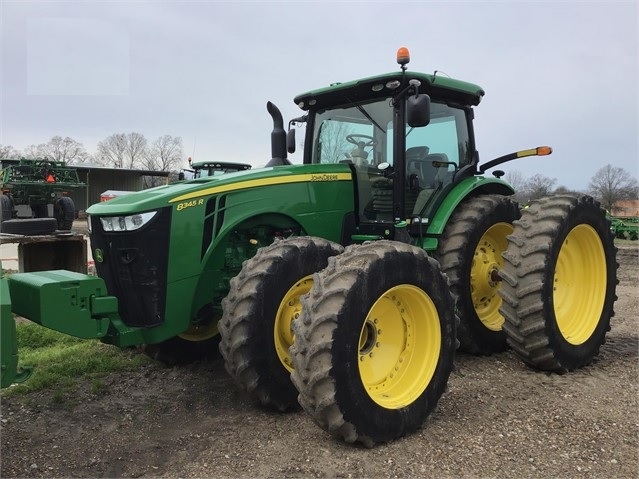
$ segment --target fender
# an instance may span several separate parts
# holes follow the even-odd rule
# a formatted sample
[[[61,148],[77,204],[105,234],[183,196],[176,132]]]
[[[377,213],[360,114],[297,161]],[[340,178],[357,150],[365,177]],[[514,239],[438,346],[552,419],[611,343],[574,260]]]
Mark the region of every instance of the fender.
[[[423,248],[427,250],[435,250],[438,246],[438,238],[442,233],[451,216],[461,202],[468,198],[484,194],[498,194],[508,196],[512,195],[516,192],[508,183],[503,180],[496,178],[488,178],[481,176],[474,176],[465,179],[453,187],[443,200],[432,219],[427,229],[423,244]]]

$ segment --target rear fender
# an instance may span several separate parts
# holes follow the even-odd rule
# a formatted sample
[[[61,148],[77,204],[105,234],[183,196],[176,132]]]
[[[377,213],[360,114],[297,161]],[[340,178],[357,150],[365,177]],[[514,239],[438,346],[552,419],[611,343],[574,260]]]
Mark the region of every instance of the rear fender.
[[[460,203],[469,198],[485,194],[497,194],[508,196],[515,194],[514,189],[506,182],[500,179],[494,178],[486,178],[482,176],[474,176],[465,179],[455,186],[443,200],[433,217],[429,225],[425,236],[423,240],[422,248],[428,250],[436,250],[438,246],[438,240],[450,218]]]

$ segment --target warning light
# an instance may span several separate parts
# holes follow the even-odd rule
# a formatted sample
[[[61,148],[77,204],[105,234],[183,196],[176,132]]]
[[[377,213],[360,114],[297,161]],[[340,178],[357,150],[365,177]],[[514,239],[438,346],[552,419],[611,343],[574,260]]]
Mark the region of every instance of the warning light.
[[[543,156],[548,155],[552,153],[552,148],[548,146],[543,146],[541,147],[537,147],[537,155],[539,156]]]
[[[410,61],[410,55],[409,50],[405,47],[400,47],[397,52],[397,63],[401,65],[402,70],[405,70],[405,65],[409,63]]]

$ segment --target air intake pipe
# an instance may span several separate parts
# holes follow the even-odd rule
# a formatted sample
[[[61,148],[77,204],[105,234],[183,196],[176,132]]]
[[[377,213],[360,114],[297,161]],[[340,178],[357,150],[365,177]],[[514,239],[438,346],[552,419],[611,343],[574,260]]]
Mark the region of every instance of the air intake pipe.
[[[286,136],[286,132],[283,127],[283,119],[280,111],[275,104],[269,101],[267,103],[267,109],[273,120],[273,129],[271,135],[271,141],[272,159],[265,165],[268,167],[286,165],[291,165],[290,161],[287,159]]]

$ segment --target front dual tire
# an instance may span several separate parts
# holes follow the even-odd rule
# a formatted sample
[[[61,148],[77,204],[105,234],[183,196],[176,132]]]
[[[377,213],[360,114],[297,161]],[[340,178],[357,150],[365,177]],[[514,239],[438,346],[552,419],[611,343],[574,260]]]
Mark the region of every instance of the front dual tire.
[[[344,253],[329,260],[328,267],[313,276],[314,285],[309,295],[302,298],[302,315],[292,323],[296,339],[291,348],[294,369],[291,378],[299,392],[299,402],[316,423],[331,434],[348,442],[360,442],[369,447],[379,442],[386,442],[417,430],[433,410],[444,391],[452,368],[456,346],[454,304],[447,282],[436,261],[428,257],[424,251],[406,244],[388,241],[379,241],[358,246],[348,247]]]
[[[225,368],[237,385],[253,399],[264,406],[283,411],[300,408],[297,399],[298,393],[290,379],[293,363],[288,351],[293,341],[291,322],[302,313],[300,298],[311,289],[313,283],[312,274],[326,267],[329,258],[342,252],[343,246],[320,238],[294,237],[276,242],[259,250],[256,255],[245,261],[239,274],[231,280],[229,293],[222,303],[223,314],[218,326],[221,337],[219,348],[225,362]]]

